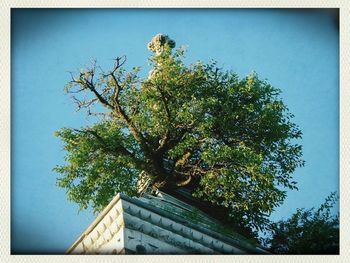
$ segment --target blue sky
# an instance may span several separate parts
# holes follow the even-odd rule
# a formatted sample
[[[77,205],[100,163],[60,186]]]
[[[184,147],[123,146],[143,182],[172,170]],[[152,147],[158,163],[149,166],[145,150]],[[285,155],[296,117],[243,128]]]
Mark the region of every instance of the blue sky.
[[[275,211],[271,218],[275,220],[288,217],[297,208],[318,206],[330,192],[338,190],[339,182],[339,129],[338,95],[339,91],[339,33],[332,18],[325,13],[302,10],[262,9],[70,9],[12,9],[12,52],[12,84],[11,89],[12,107],[11,239],[12,253],[63,253],[80,235],[95,218],[89,210],[78,213],[78,206],[67,201],[64,190],[54,186],[58,175],[51,171],[55,165],[63,163],[64,152],[60,140],[54,137],[54,131],[64,127],[82,127],[90,122],[83,112],[76,112],[73,103],[63,91],[63,87],[69,80],[68,71],[77,70],[89,64],[91,59],[96,59],[105,69],[112,65],[114,56],[127,55],[127,68],[141,66],[145,76],[149,69],[147,58],[151,54],[145,46],[156,33],[165,33],[175,40],[178,46],[184,44],[189,45],[185,62],[190,63],[200,60],[207,62],[213,58],[226,69],[234,70],[241,78],[255,70],[260,78],[267,79],[272,85],[281,89],[283,99],[295,118],[304,135],[300,142],[304,148],[305,167],[298,169],[294,175],[300,190],[289,192],[284,204]]]

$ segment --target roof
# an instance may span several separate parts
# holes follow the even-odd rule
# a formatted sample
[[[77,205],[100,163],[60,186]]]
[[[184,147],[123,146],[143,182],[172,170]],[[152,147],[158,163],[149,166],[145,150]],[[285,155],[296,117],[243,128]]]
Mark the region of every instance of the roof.
[[[217,220],[204,213],[198,209],[168,194],[159,191],[156,195],[146,194],[142,197],[137,198],[119,194],[114,198],[81,236],[66,253],[74,253],[79,250],[87,252],[89,249],[85,248],[88,242],[91,248],[104,247],[92,244],[107,244],[110,240],[101,241],[104,237],[103,232],[107,231],[111,232],[111,238],[116,234],[112,232],[124,231],[120,240],[124,242],[121,246],[131,251],[140,244],[136,243],[136,240],[126,239],[131,235],[138,236],[143,235],[140,240],[148,238],[148,243],[152,248],[153,254],[159,251],[163,253],[171,252],[178,253],[203,253],[208,254],[212,253],[216,254],[245,253],[254,254],[269,253],[260,247],[252,244],[239,235],[233,234],[229,235],[224,226]],[[107,225],[112,225],[112,220],[120,222],[118,228],[115,223],[112,228]]]

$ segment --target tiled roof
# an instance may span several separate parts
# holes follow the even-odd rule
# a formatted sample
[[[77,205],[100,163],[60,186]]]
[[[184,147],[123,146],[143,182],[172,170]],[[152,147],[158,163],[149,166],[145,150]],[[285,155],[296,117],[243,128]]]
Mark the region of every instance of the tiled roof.
[[[197,209],[167,194],[160,192],[155,196],[148,194],[138,198],[133,198],[120,194],[117,195],[76,242],[72,246],[67,252],[73,254],[107,254],[130,253],[163,254],[242,254],[267,253],[266,251],[257,246],[251,244],[238,235],[227,235],[219,222]]]

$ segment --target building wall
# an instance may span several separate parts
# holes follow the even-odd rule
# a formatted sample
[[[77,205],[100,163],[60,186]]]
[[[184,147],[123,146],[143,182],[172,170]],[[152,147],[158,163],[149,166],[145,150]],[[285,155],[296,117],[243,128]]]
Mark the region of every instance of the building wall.
[[[266,251],[252,245],[245,241],[213,231],[212,226],[219,223],[214,221],[209,217],[186,204],[177,201],[173,198],[166,199],[164,196],[160,198],[149,197],[145,196],[141,198],[132,198],[118,194],[76,242],[72,246],[67,253],[72,254],[235,254],[258,253],[265,253]],[[192,212],[195,216],[187,216]]]

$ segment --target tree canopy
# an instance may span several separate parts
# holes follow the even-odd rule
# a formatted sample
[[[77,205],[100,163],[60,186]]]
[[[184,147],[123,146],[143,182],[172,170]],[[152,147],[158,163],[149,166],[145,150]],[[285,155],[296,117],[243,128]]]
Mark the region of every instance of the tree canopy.
[[[117,57],[112,68],[106,72],[94,62],[91,67],[72,75],[72,80],[65,86],[65,91],[72,95],[78,110],[85,109],[90,116],[101,116],[93,125],[79,128],[63,128],[55,133],[62,139],[66,153],[65,164],[57,166],[54,170],[61,174],[57,182],[59,187],[67,189],[68,199],[79,204],[81,210],[91,206],[96,213],[105,207],[116,193],[121,192],[131,195],[138,195],[138,182],[143,179],[150,188],[157,189],[168,187],[184,187],[190,184],[194,186],[193,196],[222,207],[227,210],[230,216],[249,228],[257,230],[263,228],[267,221],[267,217],[285,198],[287,189],[296,189],[296,183],[291,176],[296,168],[303,165],[302,147],[296,143],[302,134],[296,124],[292,122],[293,116],[280,98],[280,90],[271,86],[266,80],[259,79],[256,72],[242,79],[233,72],[218,67],[216,62],[205,63],[199,62],[188,66],[184,65],[184,48],[173,50],[175,42],[165,35],[157,34],[147,46],[153,53],[149,59],[152,69],[147,78],[139,77],[140,67],[135,67],[129,71],[125,71],[126,56]]]
[[[281,220],[276,223],[271,224],[271,235],[265,241],[265,245],[270,247],[271,252],[278,254],[339,254],[339,215],[334,215],[331,211],[338,199],[335,193],[332,193],[318,209],[313,208],[309,209],[298,209],[288,220]]]

